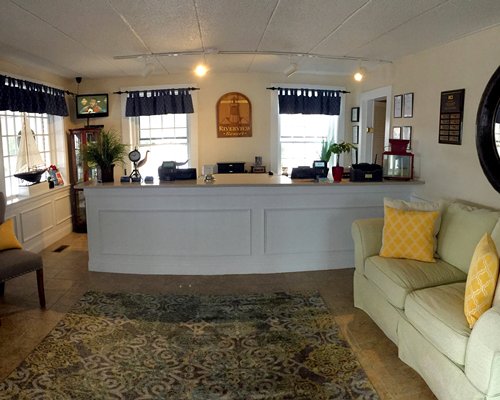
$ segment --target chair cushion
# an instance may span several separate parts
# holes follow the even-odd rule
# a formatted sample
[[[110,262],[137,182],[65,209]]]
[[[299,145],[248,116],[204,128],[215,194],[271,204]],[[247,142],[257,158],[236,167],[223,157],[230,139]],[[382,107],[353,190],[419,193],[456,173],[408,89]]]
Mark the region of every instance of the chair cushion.
[[[389,257],[411,259],[429,262],[435,262],[434,257],[434,233],[436,220],[439,216],[439,211],[424,211],[404,210],[384,206],[384,222],[382,247],[380,251],[380,256],[385,257]]]
[[[400,259],[392,259],[378,256],[368,257],[365,263],[365,276],[381,289],[391,304],[403,310],[406,296],[411,292],[418,289],[456,282],[465,282],[467,277],[466,274],[442,260],[438,260],[434,263],[428,263],[414,260]]]
[[[23,274],[43,268],[43,263],[40,255],[25,250],[13,249],[11,250],[0,251],[0,281],[7,280]]]
[[[499,259],[496,247],[489,234],[487,232],[479,242],[473,255],[466,283],[464,307],[465,316],[469,324],[470,328],[472,328],[481,315],[491,307],[497,285],[499,272]]]
[[[451,360],[462,367],[465,363],[465,356],[467,344],[471,331],[463,312],[463,308],[465,288],[465,282],[459,282],[415,291],[408,295],[405,304],[405,314],[410,323],[430,342],[441,352]]]
[[[494,211],[480,208],[476,208],[459,203],[453,203],[443,213],[441,226],[438,238],[438,247],[437,252],[443,260],[455,266],[467,274],[469,268],[473,253],[478,242],[485,233],[491,233],[498,222],[500,217],[500,211]]]

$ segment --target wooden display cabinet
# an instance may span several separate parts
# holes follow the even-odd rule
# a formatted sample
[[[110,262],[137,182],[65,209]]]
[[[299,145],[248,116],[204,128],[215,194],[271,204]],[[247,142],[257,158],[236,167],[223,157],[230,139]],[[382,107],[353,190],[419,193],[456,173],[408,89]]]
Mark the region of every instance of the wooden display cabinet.
[[[95,168],[89,168],[83,161],[81,153],[81,149],[87,143],[94,140],[100,133],[102,127],[94,127],[90,128],[86,128],[70,129],[68,133],[68,150],[69,168],[70,190],[72,213],[73,232],[87,233],[85,199],[83,189],[76,189],[74,186],[96,178],[97,172]]]

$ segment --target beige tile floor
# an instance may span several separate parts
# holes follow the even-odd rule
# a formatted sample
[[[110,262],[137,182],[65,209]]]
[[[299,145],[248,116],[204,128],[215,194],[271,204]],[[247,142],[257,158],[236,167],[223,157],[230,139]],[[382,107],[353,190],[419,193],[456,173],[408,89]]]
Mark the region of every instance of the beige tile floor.
[[[382,399],[393,400],[429,400],[435,398],[424,382],[417,374],[398,359],[396,346],[384,335],[365,313],[353,307],[352,296],[352,269],[332,270],[312,272],[254,275],[201,276],[153,276],[88,272],[87,267],[88,258],[86,234],[71,234],[43,251],[47,310],[39,310],[36,283],[35,273],[7,281],[4,298],[0,300],[0,380],[4,379],[37,345],[50,331],[65,314],[70,307],[88,290],[117,291],[129,291],[151,293],[177,293],[226,294],[283,291],[319,291],[341,328]],[[60,253],[52,252],[61,245],[70,245]]]

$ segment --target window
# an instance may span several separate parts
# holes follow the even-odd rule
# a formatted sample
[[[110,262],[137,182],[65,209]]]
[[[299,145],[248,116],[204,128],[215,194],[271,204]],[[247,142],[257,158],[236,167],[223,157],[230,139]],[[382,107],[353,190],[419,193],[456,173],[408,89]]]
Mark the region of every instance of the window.
[[[12,197],[18,195],[19,191],[18,187],[22,181],[15,177],[18,148],[20,140],[20,133],[23,123],[24,115],[26,115],[27,128],[32,130],[35,134],[36,142],[40,153],[47,167],[53,162],[51,155],[51,144],[54,140],[53,125],[52,121],[53,117],[46,114],[39,114],[5,111],[0,111],[0,135],[2,139],[1,144],[3,175],[5,179],[3,188],[0,180],[0,190],[5,192],[7,197]]]
[[[280,164],[280,168],[287,167],[290,174],[292,168],[299,166],[312,166],[313,160],[320,160],[321,143],[325,140],[337,140],[339,123],[339,116],[321,115],[287,114],[279,114]]]
[[[158,176],[158,168],[163,161],[172,161],[183,162],[189,159],[189,120],[187,114],[168,114],[164,115],[143,116],[131,118],[136,121],[137,138],[136,142],[141,152],[142,157],[146,156],[146,151],[149,150],[148,159],[147,163],[142,167],[140,172],[142,176]]]

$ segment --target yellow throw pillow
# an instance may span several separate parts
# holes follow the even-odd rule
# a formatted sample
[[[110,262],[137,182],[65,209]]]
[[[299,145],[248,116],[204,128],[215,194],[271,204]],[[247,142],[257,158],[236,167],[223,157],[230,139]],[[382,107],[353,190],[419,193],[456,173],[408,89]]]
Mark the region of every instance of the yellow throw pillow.
[[[385,206],[384,211],[383,243],[380,253],[381,257],[400,258],[411,259],[428,262],[435,262],[434,256],[434,229],[436,220],[439,216],[439,211],[426,211],[402,210]]]
[[[464,307],[464,313],[471,329],[481,315],[491,307],[495,291],[499,277],[499,257],[494,243],[489,234],[487,232],[481,239],[475,249],[471,262],[466,283]]]
[[[0,250],[17,249],[21,249],[22,246],[17,239],[15,235],[14,230],[13,220],[9,219],[0,225]]]

